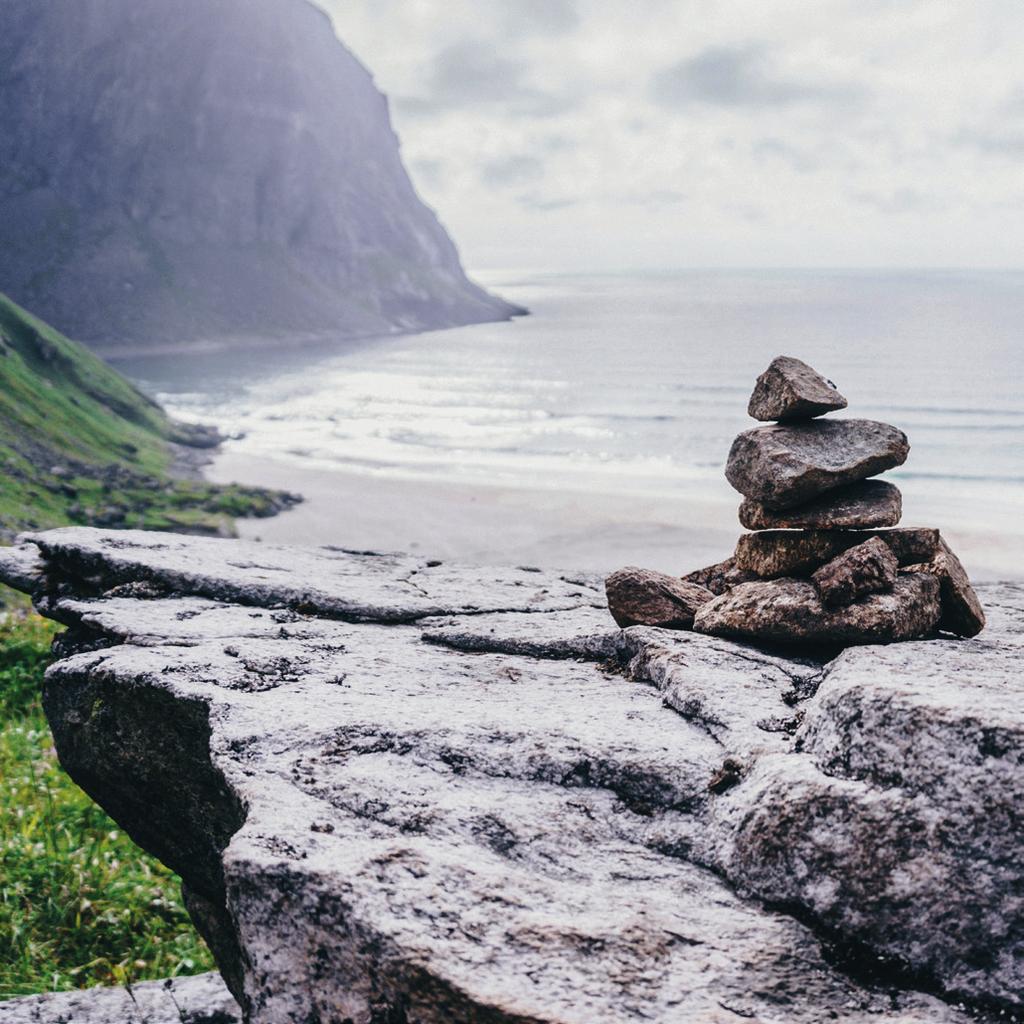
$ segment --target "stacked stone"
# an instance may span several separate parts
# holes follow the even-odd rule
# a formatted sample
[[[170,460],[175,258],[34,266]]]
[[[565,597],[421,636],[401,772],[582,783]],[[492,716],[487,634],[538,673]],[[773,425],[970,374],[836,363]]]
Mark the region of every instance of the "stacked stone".
[[[984,628],[984,614],[960,562],[935,529],[895,529],[902,515],[902,496],[895,485],[872,478],[905,462],[910,447],[905,433],[888,424],[862,419],[822,419],[849,404],[833,384],[797,358],[779,356],[758,379],[747,409],[752,418],[771,424],[742,432],[734,441],[727,461],[726,478],[743,496],[738,518],[750,532],[740,537],[733,558],[681,578],[633,568],[613,573],[606,582],[610,608],[619,625],[657,625],[746,639],[843,645],[919,639],[943,631],[971,637]]]

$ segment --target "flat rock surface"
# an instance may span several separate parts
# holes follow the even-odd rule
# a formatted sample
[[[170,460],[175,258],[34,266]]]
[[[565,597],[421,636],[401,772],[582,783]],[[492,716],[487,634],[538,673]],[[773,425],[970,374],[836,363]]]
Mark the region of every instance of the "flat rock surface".
[[[793,357],[779,356],[774,359],[766,371],[759,376],[748,404],[748,413],[752,418],[763,421],[776,421],[807,418],[846,408],[847,401],[833,384],[806,363]]]
[[[891,483],[875,480],[866,480],[830,492],[795,508],[773,512],[757,501],[746,499],[740,504],[739,519],[744,528],[751,530],[811,529],[839,530],[893,527],[899,523],[902,513],[902,498],[899,489]]]
[[[360,574],[344,574],[327,557],[318,577],[315,552],[294,552],[272,594],[323,594],[325,608],[263,605],[263,579],[249,593],[232,563],[255,561],[251,546],[220,540],[189,556],[192,539],[133,537],[130,554],[92,531],[61,531],[35,540],[46,554],[48,591],[40,606],[71,627],[43,694],[62,764],[137,840],[184,876],[188,906],[254,1024],[349,1019],[359,1023],[966,1024],[968,1020],[1014,1020],[1024,992],[1019,826],[1012,814],[1021,777],[1015,724],[1024,721],[1024,687],[1015,659],[1024,632],[1024,587],[989,588],[990,625],[983,639],[849,650],[836,662],[769,652],[724,639],[642,626],[619,630],[585,596],[585,583],[534,572],[530,593],[580,587],[583,598],[539,613],[527,602],[511,609],[452,611],[405,622],[407,561],[360,556],[375,593],[383,594],[379,620],[370,619]],[[470,589],[509,586],[505,569],[449,569],[446,603],[457,609],[458,571]],[[967,811],[988,771],[1000,818]],[[849,702],[862,699],[879,725],[866,740]],[[216,566],[224,566],[236,597],[216,597]],[[174,590],[132,589],[134,580],[174,584]],[[359,621],[338,621],[337,608],[362,608]]]
[[[0,1003],[0,1024],[241,1024],[241,1011],[217,974],[207,974],[138,984],[130,988],[93,988],[88,990],[35,996]]]
[[[726,476],[730,484],[743,495],[774,511],[796,507],[831,490],[869,478],[902,464],[909,454],[909,442],[903,432],[888,424],[862,419],[816,420],[805,423],[761,427],[741,433],[733,443],[727,461]]]
[[[815,584],[802,580],[784,578],[743,584],[699,608],[694,624],[696,631],[719,636],[786,643],[842,646],[911,640],[930,635],[935,631],[940,617],[939,580],[929,573],[900,575],[891,591],[870,594],[847,606],[827,608]]]
[[[526,569],[496,568],[485,577],[459,566],[404,555],[351,551],[333,548],[288,548],[243,540],[225,546],[217,539],[153,533],[70,528],[39,535],[38,546],[50,565],[84,579],[101,570],[105,585],[146,582],[170,591],[263,606],[278,605],[299,610],[315,608],[320,616],[350,620],[405,622],[440,614],[493,612],[498,610],[544,612],[605,604],[600,577],[568,577]]]

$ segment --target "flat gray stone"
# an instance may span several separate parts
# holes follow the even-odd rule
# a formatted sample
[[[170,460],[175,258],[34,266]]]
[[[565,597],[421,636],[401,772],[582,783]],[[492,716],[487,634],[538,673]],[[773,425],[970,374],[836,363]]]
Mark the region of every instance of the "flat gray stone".
[[[793,357],[779,356],[774,359],[766,371],[759,376],[748,404],[748,415],[760,421],[781,421],[811,418],[846,407],[848,403],[833,384],[806,363]]]
[[[509,610],[543,613],[605,603],[599,579],[581,575],[570,580],[563,575],[500,567],[484,578],[471,567],[403,555],[350,551],[330,547],[292,548],[246,541],[230,541],[152,532],[67,528],[30,537],[54,571],[85,579],[99,573],[106,588],[143,582],[174,592],[261,606],[281,605],[301,612],[314,610],[321,616],[357,621],[411,622],[429,616]],[[4,579],[4,564],[0,562],[0,579]]]
[[[880,537],[874,537],[845,551],[812,574],[812,580],[826,608],[845,607],[864,595],[891,590],[895,584],[898,573],[898,561],[892,551]]]
[[[611,573],[606,579],[605,586],[609,610],[616,623],[621,627],[640,625],[687,629],[691,627],[696,610],[714,596],[711,591],[697,584],[659,572],[635,567],[627,567]]]
[[[730,484],[747,498],[758,502],[771,511],[793,508],[834,489],[872,477],[904,463],[910,447],[905,433],[892,426],[872,420],[851,419],[847,420],[816,420],[806,423],[761,427],[741,433],[734,441],[728,457],[726,475]]]
[[[1024,861],[1016,818],[1024,760],[1015,739],[1024,711],[1018,655],[1024,646],[1024,587],[1005,585],[984,589],[990,622],[984,638],[859,648],[828,664],[701,634],[648,627],[612,628],[606,610],[585,602],[567,609],[451,612],[403,624],[393,616],[408,601],[401,587],[388,594],[379,621],[332,618],[341,600],[362,601],[363,581],[343,582],[332,564],[318,580],[313,557],[297,552],[273,593],[289,592],[298,575],[329,609],[261,606],[259,580],[244,601],[214,600],[185,588],[212,589],[210,569],[192,580],[136,545],[134,579],[116,554],[83,530],[83,558],[74,557],[75,534],[62,532],[59,560],[46,560],[45,610],[71,627],[45,685],[44,702],[63,764],[136,840],[183,875],[189,910],[254,1024],[335,1018],[444,1024],[614,1024],[634,1020],[687,1024],[751,1019],[773,1024],[959,1024],[983,1019],[986,1000],[1015,1015],[1024,1009]],[[936,577],[911,575],[896,586],[916,585],[938,591]],[[150,584],[171,578],[177,592],[157,597]],[[502,579],[504,570],[475,569],[479,580]],[[984,772],[995,772],[988,801]]]
[[[0,1023],[5,1024],[241,1024],[241,1011],[217,974],[206,974],[133,985],[130,990],[123,988],[94,988],[72,992],[38,995],[0,1003]]]
[[[845,646],[912,640],[932,634],[937,627],[940,615],[939,580],[931,574],[901,574],[890,592],[869,594],[848,607],[827,608],[814,584],[803,580],[783,578],[743,584],[698,609],[693,628],[697,631],[718,636],[783,643]]]
[[[740,505],[739,518],[743,527],[750,530],[809,529],[843,530],[893,527],[899,523],[902,513],[902,498],[899,489],[891,483],[875,480],[866,480],[827,493],[800,506],[777,512],[771,511],[759,502],[746,498]]]

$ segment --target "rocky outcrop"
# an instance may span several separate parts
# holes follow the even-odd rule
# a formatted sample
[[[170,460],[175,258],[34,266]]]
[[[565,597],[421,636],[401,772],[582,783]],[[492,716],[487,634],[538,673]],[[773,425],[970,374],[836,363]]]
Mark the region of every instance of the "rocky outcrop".
[[[241,1024],[241,1011],[216,973],[193,977],[137,984],[127,988],[93,988],[88,990],[36,996],[0,1003],[0,1024]]]
[[[624,1021],[937,1024],[1012,1019],[1024,1010],[1024,865],[1018,809],[1024,796],[1024,687],[1017,666],[1024,638],[1024,589],[995,585],[984,592],[992,618],[985,638],[858,648],[830,662],[766,652],[714,636],[611,624],[599,582],[589,576],[442,565],[412,558],[141,534],[64,529],[25,540],[42,562],[0,551],[0,575],[34,586],[38,608],[69,626],[43,695],[63,764],[128,831],[183,874],[195,922],[210,939],[224,974],[253,1024],[314,1020],[619,1024]]]
[[[0,6],[0,225],[0,289],[77,340],[106,345],[176,344],[210,336],[327,332],[333,337],[367,336],[502,319],[521,311],[469,282],[447,233],[416,194],[403,165],[385,100],[367,71],[338,40],[326,15],[307,0],[39,0],[6,0]]]

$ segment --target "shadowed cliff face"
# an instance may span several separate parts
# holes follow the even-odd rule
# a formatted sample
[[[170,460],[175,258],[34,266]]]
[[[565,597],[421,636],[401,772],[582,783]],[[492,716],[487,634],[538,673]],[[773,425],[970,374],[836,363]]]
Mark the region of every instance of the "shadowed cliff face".
[[[515,309],[468,282],[451,241],[431,211],[419,200],[402,165],[385,100],[362,65],[337,40],[326,16],[302,0],[5,0],[0,7],[0,288],[77,338],[93,342],[171,342],[208,335],[330,330],[350,335],[439,327],[508,317]]]

